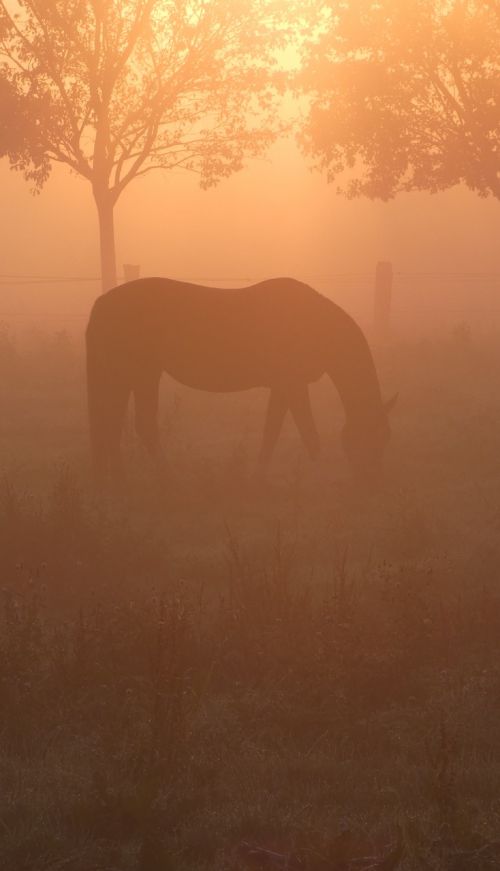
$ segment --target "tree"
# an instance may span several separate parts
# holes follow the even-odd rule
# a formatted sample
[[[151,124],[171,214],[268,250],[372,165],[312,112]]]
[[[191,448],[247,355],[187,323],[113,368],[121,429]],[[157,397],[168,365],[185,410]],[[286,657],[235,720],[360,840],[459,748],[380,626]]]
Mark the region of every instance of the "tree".
[[[3,59],[2,74],[18,93],[31,94],[44,104],[37,139],[42,142],[44,156],[52,163],[62,163],[90,183],[98,214],[103,288],[116,284],[114,209],[123,192],[132,181],[156,169],[182,168],[199,174],[202,187],[208,187],[242,167],[245,156],[258,154],[269,144],[278,127],[275,103],[279,81],[278,51],[285,37],[285,4],[269,0],[4,0],[0,0],[0,55]]]
[[[500,196],[500,4],[493,0],[384,0],[331,0],[325,7],[326,22],[314,46],[309,46],[300,84],[310,93],[310,110],[300,137],[303,147],[331,182],[337,178],[340,191],[348,195],[387,199],[402,191],[439,191],[462,182],[482,196]]]

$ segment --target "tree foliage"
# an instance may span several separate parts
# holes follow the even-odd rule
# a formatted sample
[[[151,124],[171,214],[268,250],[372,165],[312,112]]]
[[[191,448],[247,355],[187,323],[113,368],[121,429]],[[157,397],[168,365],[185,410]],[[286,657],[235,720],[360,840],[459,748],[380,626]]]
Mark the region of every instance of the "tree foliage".
[[[278,129],[275,102],[279,81],[277,53],[285,38],[286,5],[272,0],[0,0],[0,55],[3,59],[2,74],[19,93],[32,93],[47,105],[39,133],[47,159],[64,164],[91,183],[101,222],[101,244],[109,250],[114,236],[110,222],[114,206],[129,182],[153,170],[181,168],[197,173],[205,188],[242,167],[245,156],[261,153]]]
[[[39,137],[39,118],[37,114],[43,107],[37,100],[36,107],[29,94],[20,94],[12,82],[4,75],[0,75],[0,157],[7,157],[13,169],[21,171],[38,189],[47,178],[50,170],[50,165],[45,156]]]
[[[348,195],[387,199],[402,191],[424,190],[435,192],[463,182],[481,195],[500,195],[500,3],[493,0],[332,0],[324,5],[325,24],[315,45],[309,46],[300,84],[311,96],[310,110],[300,137],[304,149],[331,181],[338,180],[339,189]]]

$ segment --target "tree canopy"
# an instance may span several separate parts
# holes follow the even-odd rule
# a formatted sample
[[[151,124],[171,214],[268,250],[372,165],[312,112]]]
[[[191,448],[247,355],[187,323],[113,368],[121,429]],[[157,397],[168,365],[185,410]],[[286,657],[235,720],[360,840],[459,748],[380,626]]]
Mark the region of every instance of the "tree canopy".
[[[130,182],[154,170],[180,168],[197,173],[203,186],[210,186],[242,167],[245,156],[259,154],[271,140],[278,127],[275,100],[280,79],[277,55],[285,37],[286,4],[265,0],[14,0],[0,0],[0,52],[2,77],[20,94],[33,94],[46,105],[37,134],[47,160],[65,164],[91,184],[99,215],[104,282],[107,287],[116,281],[113,214],[115,204]]]
[[[500,197],[500,4],[494,0],[331,0],[324,4],[325,23],[315,44],[307,47],[300,83],[310,96],[310,109],[300,137],[303,148],[331,181],[336,180],[340,191],[348,195],[387,199],[402,191],[425,191],[436,192],[462,182],[481,195]]]

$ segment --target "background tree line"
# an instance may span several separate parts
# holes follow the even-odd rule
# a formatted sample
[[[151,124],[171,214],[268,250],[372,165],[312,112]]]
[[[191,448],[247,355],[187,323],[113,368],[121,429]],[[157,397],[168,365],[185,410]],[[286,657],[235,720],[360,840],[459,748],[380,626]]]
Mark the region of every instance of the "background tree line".
[[[242,168],[248,159],[264,153],[274,139],[288,128],[279,109],[285,88],[306,96],[306,113],[295,132],[307,158],[345,195],[387,199],[402,191],[438,191],[463,182],[482,196],[500,197],[500,66],[498,57],[500,6],[489,0],[341,0],[281,3],[273,0],[17,0],[0,0],[0,153],[39,190],[47,180],[53,163],[62,163],[90,183],[98,214],[103,288],[117,283],[114,213],[119,198],[131,182],[151,171],[181,169],[199,174],[201,186],[208,187]],[[285,73],[282,53],[291,46],[301,63]]]

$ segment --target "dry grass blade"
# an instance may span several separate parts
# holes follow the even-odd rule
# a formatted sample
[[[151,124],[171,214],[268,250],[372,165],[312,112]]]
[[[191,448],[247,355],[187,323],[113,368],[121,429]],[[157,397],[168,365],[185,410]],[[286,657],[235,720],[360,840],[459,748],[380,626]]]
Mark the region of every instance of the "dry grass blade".
[[[482,846],[474,850],[462,851],[453,854],[449,868],[449,871],[485,871],[490,868],[498,869],[500,865],[500,841],[496,841]]]
[[[296,856],[292,854],[283,854],[243,842],[238,849],[238,855],[247,865],[251,865],[258,868],[277,868],[283,871],[303,871],[304,865],[302,861]]]
[[[384,857],[365,869],[363,871],[395,871],[398,867],[404,855],[404,849],[401,836],[401,832],[399,831],[396,843],[392,850]]]
[[[245,864],[258,868],[276,868],[282,871],[303,871],[307,867],[308,871],[396,871],[403,857],[404,850],[400,833],[393,849],[386,855],[382,857],[355,857],[347,858],[344,849],[337,849],[337,842],[347,846],[349,833],[343,833],[334,844],[335,848],[329,860],[321,859],[305,861],[296,854],[280,853],[243,842],[238,849],[238,854]]]

